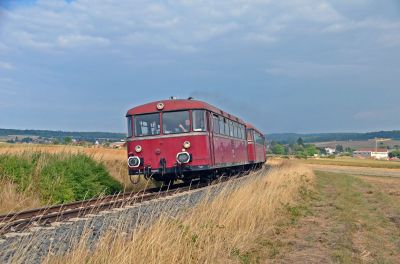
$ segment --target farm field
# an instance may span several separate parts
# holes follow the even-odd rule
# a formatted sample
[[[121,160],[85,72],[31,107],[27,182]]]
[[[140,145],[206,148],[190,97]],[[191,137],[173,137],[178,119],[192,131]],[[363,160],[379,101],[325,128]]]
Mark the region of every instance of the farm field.
[[[337,141],[316,142],[311,142],[311,144],[313,144],[317,146],[318,147],[327,147],[334,148],[338,145],[342,145],[345,148],[349,147],[352,148],[356,149],[365,148],[374,148],[376,147],[376,143],[374,139],[370,139],[372,140],[357,140]],[[384,142],[384,146],[389,146],[387,147],[394,148],[400,146],[400,140],[396,140],[390,139],[392,140],[385,140]]]
[[[206,201],[176,217],[161,216],[155,223],[148,227],[140,228],[132,237],[114,236],[119,232],[113,232],[103,238],[95,252],[88,252],[82,244],[75,250],[64,257],[59,258],[49,257],[48,263],[184,263],[262,263],[269,259],[273,259],[276,254],[276,248],[270,239],[282,228],[282,224],[294,221],[298,218],[299,203],[311,190],[314,180],[314,173],[304,165],[285,162],[284,164],[275,164],[271,170],[264,170],[250,174],[250,179],[239,188],[232,191],[227,189],[212,201]]]
[[[396,161],[373,160],[371,159],[360,159],[349,157],[338,157],[334,159],[327,158],[311,159],[303,160],[301,161],[308,164],[325,165],[350,166],[359,167],[377,168],[392,169],[400,169],[400,162]]]
[[[224,193],[211,202],[204,202],[192,209],[184,211],[180,216],[172,218],[161,216],[153,225],[137,230],[134,237],[119,236],[117,232],[107,234],[102,238],[95,251],[88,252],[83,244],[64,257],[49,256],[45,263],[89,263],[108,262],[131,263],[135,260],[141,259],[139,263],[202,263],[206,262],[233,263],[387,263],[400,263],[400,168],[385,168],[384,164],[393,164],[383,161],[343,159],[341,165],[328,163],[313,163],[308,160],[290,160],[272,159],[267,162],[271,169],[258,172],[258,176],[239,189],[232,192]],[[123,175],[125,167],[125,150],[103,149],[95,149],[67,146],[21,146],[0,146],[0,157],[14,155],[23,156],[27,153],[44,153],[48,155],[85,155],[100,164],[104,164],[108,171],[118,172],[117,168],[121,169],[121,173],[109,174],[116,180]],[[16,188],[8,181],[2,185],[2,196],[5,188]],[[33,197],[19,197],[20,202]],[[25,195],[15,191],[14,195]]]
[[[51,204],[73,201],[93,197],[93,195],[105,195],[104,189],[124,191],[134,191],[142,189],[149,183],[143,180],[138,185],[134,186],[130,183],[126,166],[126,150],[99,148],[88,148],[76,146],[54,145],[34,145],[26,144],[22,145],[0,144],[0,213],[6,213],[11,211],[20,210]]]
[[[316,171],[316,191],[305,205],[298,222],[289,228],[276,239],[276,244],[281,245],[280,262],[325,263],[400,263],[400,179],[377,176],[354,176],[350,174]]]
[[[353,175],[352,171],[339,173],[324,171],[322,166],[313,173],[310,166],[295,162],[273,160],[270,164],[273,168],[267,177],[251,182],[240,190],[210,203],[201,205],[175,219],[164,217],[149,228],[140,230],[134,239],[126,241],[114,236],[105,237],[99,248],[93,252],[87,252],[80,247],[64,258],[49,258],[50,263],[66,263],[72,259],[80,263],[95,263],[101,259],[111,260],[116,258],[122,263],[128,263],[139,255],[142,263],[166,263],[171,260],[175,263],[196,263],[200,262],[239,263],[400,263],[400,178],[382,176],[378,173],[372,176]],[[155,245],[172,253],[166,258],[161,252],[152,250]],[[115,245],[108,251],[104,248],[110,245]],[[250,199],[241,199],[241,197],[250,197]],[[359,169],[370,170],[364,167]]]

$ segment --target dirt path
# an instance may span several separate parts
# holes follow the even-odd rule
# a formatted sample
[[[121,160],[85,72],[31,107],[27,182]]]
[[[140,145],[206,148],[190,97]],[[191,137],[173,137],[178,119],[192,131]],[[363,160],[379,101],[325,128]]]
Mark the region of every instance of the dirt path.
[[[400,179],[394,178],[387,178],[389,182],[384,178],[370,177],[355,177],[351,175],[320,171],[316,173],[317,178],[316,191],[301,208],[300,216],[295,223],[284,229],[285,231],[277,236],[275,243],[282,246],[271,262],[280,263],[400,263],[400,195],[394,191],[400,189]]]

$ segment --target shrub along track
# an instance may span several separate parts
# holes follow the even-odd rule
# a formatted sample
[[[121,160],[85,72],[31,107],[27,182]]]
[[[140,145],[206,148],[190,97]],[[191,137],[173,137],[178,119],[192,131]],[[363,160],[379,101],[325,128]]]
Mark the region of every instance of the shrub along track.
[[[218,180],[211,183],[202,183],[198,180],[193,181],[189,184],[182,183],[169,186],[165,186],[158,188],[153,188],[136,192],[129,192],[112,195],[86,200],[40,208],[17,212],[4,215],[0,215],[0,235],[2,236],[11,232],[22,232],[30,227],[39,226],[47,226],[54,222],[64,221],[73,218],[82,217],[86,215],[121,207],[131,205],[164,197],[197,189],[227,181],[233,178],[241,177],[248,174],[248,172],[230,177],[223,177]]]

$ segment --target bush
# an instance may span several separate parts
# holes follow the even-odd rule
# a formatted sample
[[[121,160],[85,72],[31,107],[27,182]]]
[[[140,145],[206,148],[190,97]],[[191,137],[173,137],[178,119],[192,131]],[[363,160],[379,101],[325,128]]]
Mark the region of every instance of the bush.
[[[49,203],[54,204],[74,201],[91,198],[104,194],[107,195],[116,193],[122,191],[122,185],[110,176],[105,167],[91,158],[83,154],[66,154],[68,153],[52,154],[39,152],[27,153],[17,154],[6,154],[0,155],[0,178],[8,179],[17,184],[19,191],[27,191],[28,189],[39,194],[42,203]]]

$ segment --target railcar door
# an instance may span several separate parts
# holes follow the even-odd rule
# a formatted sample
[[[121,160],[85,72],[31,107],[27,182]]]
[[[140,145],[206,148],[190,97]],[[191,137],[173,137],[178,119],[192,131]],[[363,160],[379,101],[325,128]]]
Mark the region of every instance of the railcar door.
[[[247,129],[247,135],[248,153],[249,161],[250,163],[254,163],[255,161],[255,146],[253,130],[251,129]]]
[[[214,166],[215,165],[215,161],[214,144],[214,132],[213,115],[209,112],[207,110],[207,124],[209,135],[210,154],[211,162],[210,166]]]

